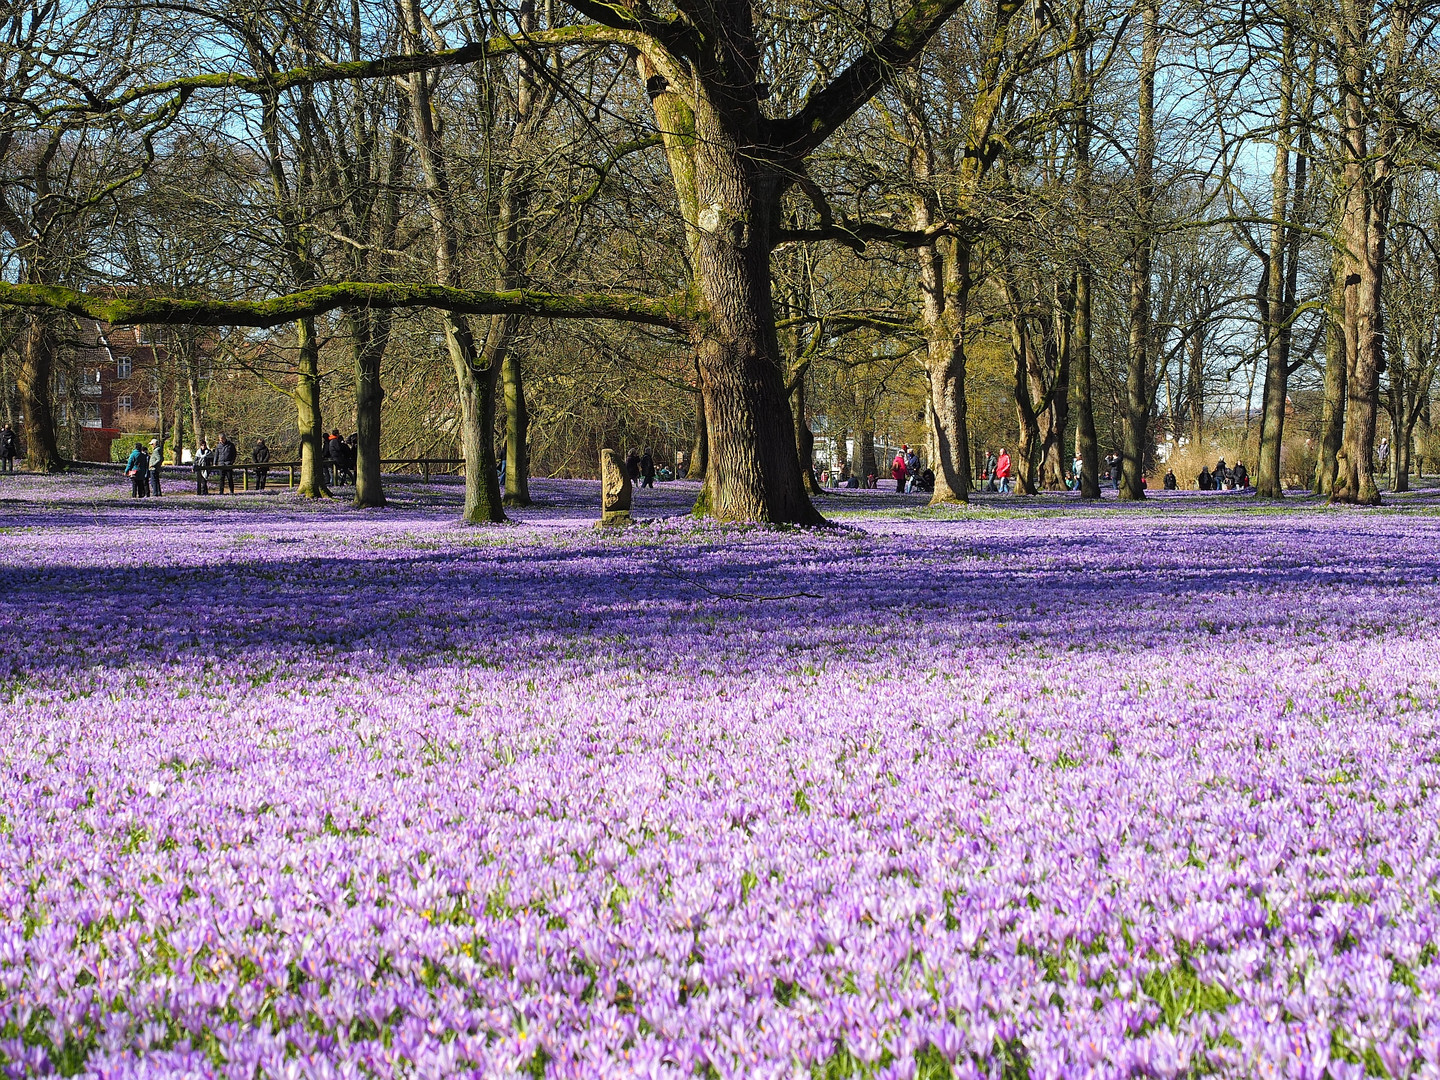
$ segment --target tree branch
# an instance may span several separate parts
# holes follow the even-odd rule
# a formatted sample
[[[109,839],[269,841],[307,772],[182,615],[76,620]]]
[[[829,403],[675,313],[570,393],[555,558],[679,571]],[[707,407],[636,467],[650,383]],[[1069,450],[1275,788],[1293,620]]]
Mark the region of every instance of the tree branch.
[[[419,284],[344,283],[306,289],[267,300],[253,301],[198,300],[169,297],[130,299],[97,296],[57,286],[0,283],[0,305],[58,310],[116,325],[135,324],[271,327],[345,307],[394,309],[423,307],[473,315],[516,315],[553,319],[597,319],[645,324],[680,330],[688,330],[696,319],[688,296],[657,298],[604,294],[559,295],[525,290],[490,292]]]
[[[800,158],[822,143],[877,92],[891,76],[892,70],[912,63],[937,31],[962,5],[962,0],[917,0],[886,32],[879,42],[867,50],[826,86],[811,94],[800,111],[792,116],[775,122],[772,128],[772,143],[795,158]]]

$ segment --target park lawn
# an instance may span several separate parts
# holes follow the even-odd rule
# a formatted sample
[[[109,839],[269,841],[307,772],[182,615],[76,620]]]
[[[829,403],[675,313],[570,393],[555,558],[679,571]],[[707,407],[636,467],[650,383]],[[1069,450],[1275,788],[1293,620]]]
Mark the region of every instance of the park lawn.
[[[917,498],[826,499],[839,527],[814,531],[721,527],[684,516],[693,484],[637,492],[637,528],[598,534],[595,484],[536,481],[540,505],[504,527],[460,528],[454,485],[401,483],[383,512],[265,495],[128,501],[111,479],[6,477],[0,485],[0,1032],[0,1063],[17,1075],[776,1076],[1432,1076],[1440,1072],[1436,892],[1440,869],[1440,515],[1426,492],[1379,510],[1331,510],[1302,499],[1279,511],[1225,495],[1084,508],[1066,498],[989,500],[977,511],[930,513]]]

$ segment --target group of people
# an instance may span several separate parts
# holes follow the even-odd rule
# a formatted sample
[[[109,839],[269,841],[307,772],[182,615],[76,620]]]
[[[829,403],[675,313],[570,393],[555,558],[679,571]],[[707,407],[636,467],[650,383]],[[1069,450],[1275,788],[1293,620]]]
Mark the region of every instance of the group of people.
[[[1197,480],[1199,490],[1205,491],[1214,490],[1246,490],[1249,486],[1248,470],[1243,463],[1238,462],[1232,467],[1228,466],[1222,457],[1213,471],[1203,466]]]
[[[222,432],[214,448],[202,439],[191,459],[190,466],[194,476],[197,495],[211,495],[210,484],[213,477],[217,484],[216,494],[235,493],[235,472],[239,450],[226,433]],[[157,438],[151,440],[148,448],[137,442],[125,462],[125,475],[131,481],[133,498],[158,497],[162,495],[161,475],[164,464],[164,447]],[[266,489],[270,451],[264,439],[259,438],[250,454],[250,460],[254,467],[257,490]]]
[[[998,456],[992,451],[987,451],[981,478],[982,490],[994,493],[1008,493],[1012,492],[1013,476],[1012,462],[1007,450],[1002,447]]]
[[[637,483],[642,487],[653,488],[657,473],[655,461],[650,449],[646,448],[642,454],[632,448],[626,459],[626,467],[629,478],[633,483]]]
[[[934,475],[930,470],[922,468],[918,453],[903,443],[901,448],[896,454],[892,462],[891,474],[896,483],[897,492],[933,491]]]

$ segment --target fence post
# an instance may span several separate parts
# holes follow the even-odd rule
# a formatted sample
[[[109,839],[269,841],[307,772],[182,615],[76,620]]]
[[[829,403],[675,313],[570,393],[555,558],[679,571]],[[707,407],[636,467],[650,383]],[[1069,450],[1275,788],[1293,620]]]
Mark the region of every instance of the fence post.
[[[242,491],[247,492],[249,491],[248,482],[248,477],[249,473],[248,469],[242,466],[241,468],[242,476]]]
[[[293,489],[294,485],[294,470],[293,466],[288,466],[287,469],[289,478],[288,481],[288,486]]]
[[[423,478],[428,482],[429,476],[429,463],[428,459],[421,458],[421,462]]]

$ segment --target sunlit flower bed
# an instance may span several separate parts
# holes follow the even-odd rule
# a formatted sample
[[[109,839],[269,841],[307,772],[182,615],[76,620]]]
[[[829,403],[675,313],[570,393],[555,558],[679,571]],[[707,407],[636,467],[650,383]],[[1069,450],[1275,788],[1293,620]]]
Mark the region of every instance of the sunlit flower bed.
[[[0,481],[0,1060],[10,1074],[297,1076],[1287,1076],[1439,1076],[1440,518],[1426,509],[1266,512],[1223,498],[928,517],[900,507],[844,515],[829,533],[721,529],[674,517],[612,536],[590,530],[594,485],[537,484],[543,506],[502,529],[458,528],[452,488],[418,486],[380,513],[299,505],[286,494],[129,503],[103,481]],[[668,516],[684,504],[677,484],[648,507]]]

